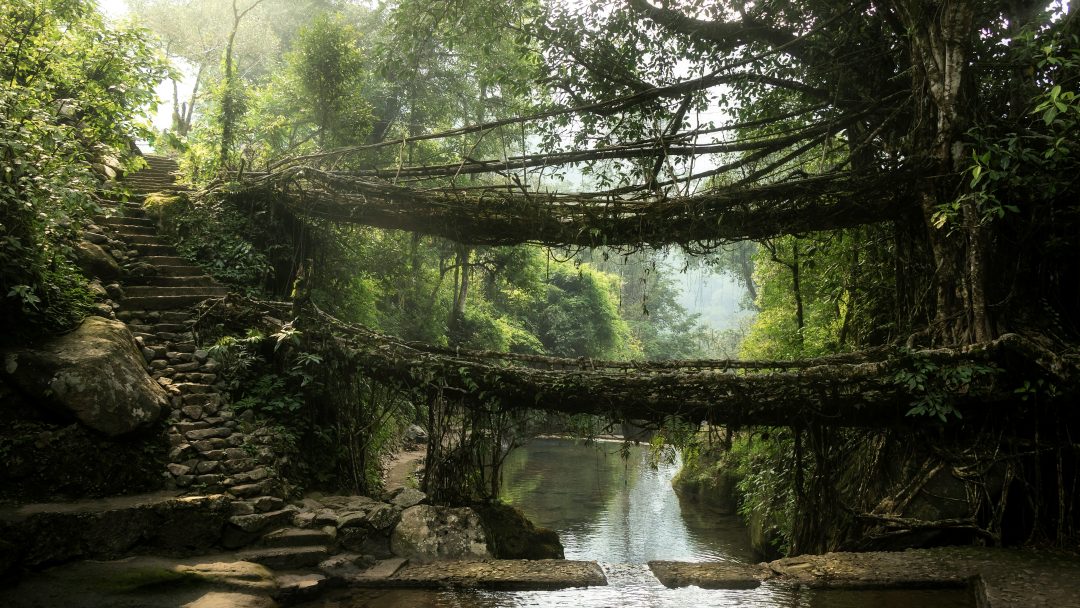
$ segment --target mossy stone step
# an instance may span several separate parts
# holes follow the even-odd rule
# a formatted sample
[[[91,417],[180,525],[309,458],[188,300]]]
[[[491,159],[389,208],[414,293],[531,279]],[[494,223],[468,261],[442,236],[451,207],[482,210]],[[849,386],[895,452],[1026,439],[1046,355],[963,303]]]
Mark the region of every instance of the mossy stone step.
[[[157,272],[154,276],[161,277],[186,277],[201,276],[205,275],[205,271],[200,267],[193,265],[186,260],[173,256],[146,256],[140,260],[154,266]],[[151,276],[127,279],[126,284],[136,284],[137,281],[148,280],[155,277]],[[166,263],[150,261],[155,258],[159,259],[164,258],[179,260],[179,262]],[[155,284],[149,281],[148,285]]]
[[[168,266],[180,266],[193,267],[187,260],[178,256],[161,256],[152,255],[142,257],[141,261],[151,265],[159,267]]]
[[[221,286],[185,286],[173,287],[151,286],[130,286],[125,288],[125,293],[128,298],[154,296],[175,296],[200,295],[205,298],[219,296],[223,296],[229,294],[229,288]]]
[[[128,310],[141,310],[152,311],[177,310],[191,307],[212,296],[200,295],[172,295],[165,296],[127,297],[121,303],[121,307]]]
[[[129,243],[133,245],[140,255],[153,256],[171,256],[176,255],[177,251],[173,245],[165,243]]]
[[[270,532],[263,537],[260,544],[266,548],[303,547],[330,546],[334,543],[334,538],[326,532],[320,529],[284,528]]]
[[[185,276],[149,276],[129,279],[125,281],[125,284],[131,286],[153,286],[168,287],[191,286],[216,286],[217,284],[211,277],[199,274],[192,274]],[[201,269],[192,267],[194,272],[201,272]]]
[[[117,229],[138,228],[145,228],[156,229],[156,224],[152,219],[144,217],[137,218],[123,215],[112,215],[96,215],[92,218],[96,224],[111,226]]]
[[[276,570],[288,570],[313,566],[328,558],[330,554],[326,546],[303,546],[299,547],[286,547],[254,549],[237,552],[237,557],[242,560],[257,563]]]
[[[138,225],[122,224],[109,224],[108,226],[113,229],[117,235],[126,240],[130,237],[135,236],[156,236],[158,232],[157,228],[151,224],[150,225],[142,224]]]
[[[145,208],[138,204],[125,204],[109,208],[111,210],[114,217],[118,216],[127,219],[138,219],[151,220],[151,225],[153,225],[152,220],[149,216]]]
[[[169,243],[156,234],[126,234],[124,240],[131,244],[165,245]]]

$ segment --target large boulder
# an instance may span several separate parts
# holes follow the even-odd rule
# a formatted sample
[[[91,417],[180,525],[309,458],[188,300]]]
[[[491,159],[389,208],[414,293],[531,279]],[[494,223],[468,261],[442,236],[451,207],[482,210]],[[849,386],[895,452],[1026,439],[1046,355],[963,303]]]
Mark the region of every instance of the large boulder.
[[[77,246],[75,252],[77,265],[87,276],[99,278],[105,281],[110,281],[119,277],[122,272],[117,261],[99,245],[88,241],[81,241]]]
[[[455,508],[427,505],[417,505],[403,511],[401,517],[391,536],[391,549],[395,555],[422,562],[443,559],[492,558],[480,516],[471,508]]]
[[[168,406],[168,394],[146,373],[144,360],[135,343],[132,334],[122,322],[89,316],[74,332],[48,340],[35,348],[8,349],[3,355],[3,371],[12,383],[29,396],[70,413],[87,426],[110,436],[126,434],[158,419]]]
[[[521,510],[507,504],[496,502],[476,504],[475,508],[480,516],[494,557],[498,559],[564,559],[564,549],[557,533],[549,529],[535,526]]]

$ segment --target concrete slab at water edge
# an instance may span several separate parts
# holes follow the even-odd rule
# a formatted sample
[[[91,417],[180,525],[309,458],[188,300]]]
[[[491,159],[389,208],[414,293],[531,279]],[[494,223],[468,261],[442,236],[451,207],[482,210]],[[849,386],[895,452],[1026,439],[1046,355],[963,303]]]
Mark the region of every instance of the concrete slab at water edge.
[[[552,590],[576,587],[601,586],[608,584],[606,578],[598,563],[590,561],[556,560],[457,560],[405,565],[393,575],[386,578],[354,579],[349,582],[352,587],[399,587],[425,589],[443,589],[458,588],[509,591]]]
[[[943,547],[895,552],[835,553],[784,558],[757,567],[763,579],[821,589],[955,588],[974,586],[981,606],[997,608],[1057,607],[1078,605],[1080,594],[1080,556],[1062,552],[1034,551],[977,547]],[[728,580],[738,580],[738,565],[723,562],[701,563],[649,562],[659,580],[668,587],[692,585],[711,588]]]
[[[759,587],[762,581],[772,576],[771,570],[761,565],[751,565],[734,562],[710,562],[698,563],[655,560],[648,562],[648,566],[659,581],[668,588],[679,588],[693,585],[705,589],[753,589]]]

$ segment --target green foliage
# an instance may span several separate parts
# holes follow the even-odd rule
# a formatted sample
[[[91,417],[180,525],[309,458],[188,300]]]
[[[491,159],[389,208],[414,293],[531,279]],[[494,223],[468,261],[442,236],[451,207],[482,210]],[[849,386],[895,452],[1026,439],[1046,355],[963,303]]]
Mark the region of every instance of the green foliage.
[[[628,324],[619,316],[617,302],[620,286],[618,277],[598,271],[588,264],[582,264],[576,268],[568,264],[556,264],[547,281],[547,299],[540,304],[535,322],[537,336],[544,345],[546,352],[558,356],[616,359],[640,356],[640,347],[634,343]]]
[[[358,48],[359,32],[345,21],[342,15],[329,16],[324,14],[316,17],[300,31],[292,51],[286,59],[298,82],[315,126],[322,148],[362,141],[370,129],[372,118],[369,104],[363,97],[364,63]]]
[[[699,358],[705,354],[708,341],[708,330],[699,323],[699,315],[691,315],[680,305],[678,288],[672,277],[674,271],[664,260],[659,252],[640,252],[625,254],[601,250],[601,255],[592,254],[581,256],[601,271],[618,276],[620,280],[619,315],[627,321],[634,342],[640,345],[640,356],[648,360],[683,359]]]
[[[265,213],[244,213],[226,195],[208,194],[192,199],[185,196],[148,197],[145,206],[158,217],[160,223],[175,241],[180,255],[196,263],[215,279],[240,291],[250,293],[260,293],[274,277],[274,269],[270,257],[284,248],[267,244],[275,233],[273,221],[269,221]]]
[[[905,368],[895,374],[893,382],[915,397],[907,415],[912,416],[926,416],[936,418],[942,422],[948,422],[948,417],[962,418],[961,413],[954,407],[953,398],[967,392],[973,384],[991,379],[1001,370],[991,365],[971,364],[949,365],[942,366],[936,363],[926,354],[905,350],[901,354]]]
[[[890,244],[886,231],[868,227],[852,231],[812,235],[808,237],[780,237],[758,249],[753,258],[758,314],[741,347],[740,356],[749,359],[780,359],[810,357],[856,349],[867,343],[874,343],[892,332],[895,320],[888,317],[893,295],[893,264],[888,255]],[[798,291],[795,287],[796,272],[798,277]]]
[[[785,554],[791,543],[795,519],[798,515],[795,509],[794,468],[791,463],[794,444],[791,430],[786,428],[763,429],[759,434],[748,432],[739,434],[733,443],[730,458],[735,464],[735,471],[739,478],[737,486],[740,496],[739,512],[747,522],[759,528],[781,554]]]
[[[71,260],[80,222],[98,209],[95,196],[99,181],[90,165],[112,156],[116,162],[127,155],[130,138],[142,132],[134,120],[137,111],[154,100],[153,87],[165,72],[141,30],[106,28],[90,0],[13,0],[0,7],[0,151],[0,310],[5,336],[34,330],[59,331],[72,327],[85,312],[91,298]]]

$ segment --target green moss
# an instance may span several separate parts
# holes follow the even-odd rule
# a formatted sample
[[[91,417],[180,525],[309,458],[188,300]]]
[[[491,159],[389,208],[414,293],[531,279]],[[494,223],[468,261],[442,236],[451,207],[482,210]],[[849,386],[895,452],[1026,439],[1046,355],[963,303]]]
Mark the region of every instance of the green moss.
[[[96,578],[88,582],[93,587],[100,591],[112,593],[134,593],[195,586],[202,583],[204,579],[196,573],[163,567],[137,567],[117,572],[111,576],[103,578]]]
[[[501,502],[480,503],[472,506],[480,515],[492,554],[499,559],[563,559],[564,552],[557,533],[547,528],[539,528],[526,518],[521,510]]]
[[[672,482],[672,486],[680,496],[709,506],[722,513],[735,514],[738,507],[738,496],[737,485],[741,478],[735,471],[736,465],[729,452],[714,448],[684,456],[683,466]]]
[[[158,192],[148,194],[144,199],[143,206],[148,209],[161,212],[167,210],[174,205],[180,203],[186,203],[188,200],[186,196],[175,194],[171,194]]]

